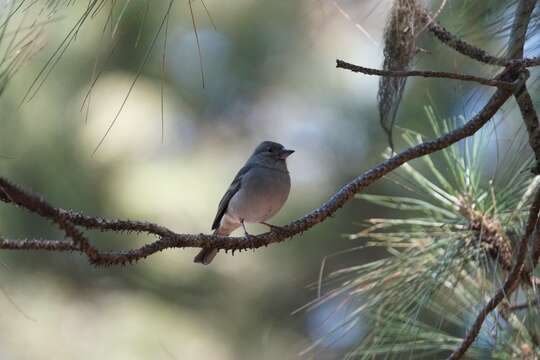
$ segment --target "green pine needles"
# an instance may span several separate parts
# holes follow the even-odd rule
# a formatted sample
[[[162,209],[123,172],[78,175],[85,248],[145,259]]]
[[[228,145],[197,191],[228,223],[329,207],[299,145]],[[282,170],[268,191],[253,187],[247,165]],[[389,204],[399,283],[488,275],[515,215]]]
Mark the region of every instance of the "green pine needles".
[[[355,304],[345,319],[336,325],[334,334],[362,322],[368,330],[346,354],[345,359],[402,358],[444,358],[459,345],[477,313],[500,286],[511,267],[516,245],[522,233],[527,214],[528,199],[538,184],[527,171],[533,163],[528,151],[521,151],[517,135],[511,139],[498,139],[496,128],[484,129],[472,138],[433,155],[403,165],[390,179],[402,190],[399,195],[360,194],[357,199],[370,202],[388,213],[388,217],[368,219],[360,232],[349,236],[354,240],[366,241],[361,247],[353,249],[378,254],[378,258],[363,264],[342,269],[329,274],[319,286],[328,290],[306,308],[311,310],[326,302],[339,299],[342,303]],[[523,278],[519,289],[490,315],[467,356],[476,359],[496,358],[506,359],[532,352],[539,340],[538,309],[534,304],[536,297],[535,278]],[[451,122],[439,120],[429,106],[426,111],[435,135],[439,136],[464,121],[461,117]],[[410,147],[426,139],[420,133],[405,129],[402,137]],[[325,342],[322,338],[306,351],[315,351]],[[518,308],[515,303],[526,302]]]

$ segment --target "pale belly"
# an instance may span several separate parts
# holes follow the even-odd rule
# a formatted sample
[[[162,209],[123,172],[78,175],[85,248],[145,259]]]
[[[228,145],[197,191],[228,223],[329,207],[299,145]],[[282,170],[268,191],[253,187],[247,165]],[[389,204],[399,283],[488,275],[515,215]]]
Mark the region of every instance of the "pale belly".
[[[289,194],[290,186],[290,179],[288,174],[269,169],[261,171],[254,182],[254,177],[249,177],[242,182],[242,187],[232,198],[229,203],[228,210],[229,215],[239,221],[244,220],[245,222],[256,223],[265,222],[277,213],[283,206]]]

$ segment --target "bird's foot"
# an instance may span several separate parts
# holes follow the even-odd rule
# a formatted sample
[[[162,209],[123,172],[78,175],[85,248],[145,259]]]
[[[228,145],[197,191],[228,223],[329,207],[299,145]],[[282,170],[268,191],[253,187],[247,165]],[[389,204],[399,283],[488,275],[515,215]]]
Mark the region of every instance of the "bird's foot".
[[[261,222],[261,224],[266,226],[269,227],[272,232],[280,233],[281,234],[286,233],[286,231],[283,227],[271,224],[265,222]]]
[[[250,233],[245,232],[245,236],[247,244],[248,244],[249,248],[252,248],[254,251],[255,249],[256,243],[256,239],[254,235],[248,234]],[[247,248],[246,250],[248,250]]]
[[[247,242],[250,246],[254,248],[255,244],[255,238],[253,235],[249,234],[245,226],[245,224],[243,220],[242,219],[241,224],[242,225],[244,232],[244,234],[246,238]]]

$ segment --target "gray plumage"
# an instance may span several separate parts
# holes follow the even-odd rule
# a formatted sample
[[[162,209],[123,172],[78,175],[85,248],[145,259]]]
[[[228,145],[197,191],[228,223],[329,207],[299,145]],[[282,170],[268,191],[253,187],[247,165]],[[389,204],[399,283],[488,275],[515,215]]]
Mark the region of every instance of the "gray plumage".
[[[246,222],[251,223],[263,223],[269,219],[281,209],[288,197],[291,183],[285,159],[295,151],[286,149],[281,144],[269,141],[265,141],[260,144],[237,174],[219,204],[217,213],[212,226],[215,235],[227,236]],[[217,254],[218,250],[210,248],[203,248],[193,261],[208,265]]]

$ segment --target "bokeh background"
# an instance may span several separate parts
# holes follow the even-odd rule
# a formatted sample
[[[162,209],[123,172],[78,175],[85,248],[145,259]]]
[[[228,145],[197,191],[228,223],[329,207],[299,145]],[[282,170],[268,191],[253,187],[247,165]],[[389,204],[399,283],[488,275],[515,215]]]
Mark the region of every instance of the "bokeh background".
[[[188,1],[174,1],[167,23],[166,50],[164,28],[150,48],[168,6],[168,1],[106,1],[100,11],[88,18],[43,83],[31,85],[88,6],[87,2],[36,1],[18,16],[26,24],[33,17],[47,23],[36,42],[41,50],[27,61],[0,96],[0,172],[8,178],[42,194],[55,205],[105,217],[148,220],[185,233],[208,232],[220,198],[253,148],[262,140],[276,140],[297,151],[288,161],[293,183],[290,200],[272,222],[281,225],[317,207],[347,181],[381,160],[388,143],[379,126],[376,99],[378,79],[334,68],[336,58],[375,68],[382,65],[384,23],[392,1],[262,0],[204,1],[211,19],[200,1],[191,3],[201,50],[199,55]],[[192,264],[196,250],[169,250],[127,267],[94,268],[78,254],[0,252],[0,359],[293,359],[328,331],[348,310],[332,302],[309,312],[295,310],[318,296],[314,288],[323,258],[362,244],[344,236],[359,230],[363,219],[385,215],[380,208],[354,200],[334,217],[290,241],[253,252],[219,256],[210,267]],[[492,89],[446,80],[410,79],[399,114],[399,125],[430,134],[424,107],[430,104],[440,117],[472,116]],[[502,51],[510,20],[493,22],[492,12],[505,13],[505,1],[455,1],[449,1],[438,19],[450,29],[496,54]],[[424,34],[415,67],[491,75],[490,71],[452,52]],[[63,236],[47,223],[10,206],[0,204],[0,233],[9,238],[59,238]],[[366,330],[360,325],[325,342],[307,357],[336,359],[350,346],[360,341]],[[154,240],[148,237],[92,233],[93,241],[103,249],[127,249]],[[362,262],[383,254],[354,251],[327,258],[327,271]],[[394,182],[383,180],[368,190],[375,193],[399,193]],[[110,132],[94,154],[94,150],[119,112]],[[508,108],[503,117],[516,120],[514,109]],[[1,1],[0,10],[6,12],[13,2]],[[435,10],[441,1],[427,3]],[[526,50],[530,55],[537,51],[534,45]],[[520,127],[515,121],[503,126]],[[265,230],[254,225],[251,232]]]

